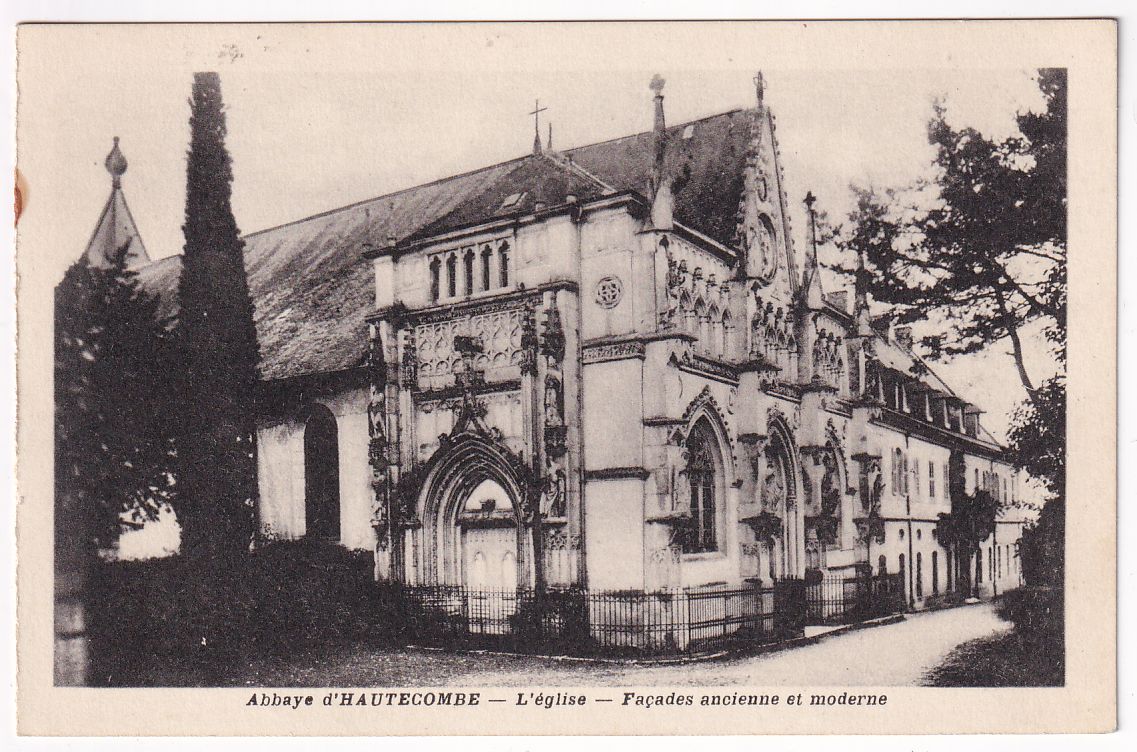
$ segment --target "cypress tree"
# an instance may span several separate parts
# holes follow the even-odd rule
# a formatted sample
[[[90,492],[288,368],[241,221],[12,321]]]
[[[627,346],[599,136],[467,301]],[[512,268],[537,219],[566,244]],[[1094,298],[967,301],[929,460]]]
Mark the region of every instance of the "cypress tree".
[[[182,554],[192,557],[205,556],[229,559],[248,549],[253,531],[253,509],[256,491],[253,408],[258,350],[244,259],[244,247],[231,208],[232,166],[225,144],[226,126],[219,77],[214,71],[194,75],[191,102],[191,144],[188,152],[183,264],[178,291],[180,311],[178,324],[183,410],[178,443],[179,467],[179,520],[182,527]]]

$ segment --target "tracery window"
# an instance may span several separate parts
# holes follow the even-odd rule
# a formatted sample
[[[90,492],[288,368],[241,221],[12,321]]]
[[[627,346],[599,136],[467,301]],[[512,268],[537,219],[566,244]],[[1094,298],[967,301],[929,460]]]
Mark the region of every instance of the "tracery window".
[[[700,424],[692,430],[687,443],[688,455],[686,471],[690,488],[690,501],[691,531],[684,542],[683,553],[703,553],[717,550],[717,477],[718,467],[714,445],[715,437],[705,426]]]

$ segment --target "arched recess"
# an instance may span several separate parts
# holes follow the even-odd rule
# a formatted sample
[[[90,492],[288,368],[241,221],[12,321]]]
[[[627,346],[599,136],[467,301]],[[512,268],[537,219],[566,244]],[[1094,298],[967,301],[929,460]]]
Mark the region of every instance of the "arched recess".
[[[509,553],[516,570],[512,584],[529,585],[532,578],[529,570],[528,537],[525,533],[522,502],[527,488],[523,466],[511,453],[489,438],[470,434],[460,436],[440,448],[428,463],[427,471],[417,500],[423,535],[422,570],[425,583],[460,585],[470,584],[472,558],[465,555],[464,547],[471,541],[470,531],[476,529],[496,529],[499,539],[509,539],[511,550],[500,552],[501,545],[483,546],[486,551]],[[479,508],[480,503],[493,500],[493,505]],[[502,577],[504,583],[511,583],[508,577]],[[477,588],[485,583],[471,583]]]
[[[781,536],[774,540],[769,553],[771,557],[770,568],[779,572],[782,577],[801,576],[804,552],[804,536],[797,504],[801,488],[800,459],[791,430],[780,416],[772,416],[769,421],[769,443],[766,450],[766,476],[763,480],[763,509],[782,518]]]
[[[305,501],[305,528],[307,537],[339,540],[341,533],[341,516],[340,507],[338,426],[334,415],[325,405],[315,404],[309,410],[305,421],[304,436]]]

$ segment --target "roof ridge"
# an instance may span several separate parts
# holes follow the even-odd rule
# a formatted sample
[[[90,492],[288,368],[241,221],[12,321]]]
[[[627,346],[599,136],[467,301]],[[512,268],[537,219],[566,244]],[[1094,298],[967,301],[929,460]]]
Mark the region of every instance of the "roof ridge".
[[[526,154],[521,156],[410,186],[296,219],[240,235],[244,240],[255,236],[323,217],[416,190],[429,187],[508,165],[515,162],[519,163],[534,155]],[[560,155],[578,151],[644,135],[651,134],[650,129],[577,146],[564,150],[557,150]],[[737,107],[732,109],[669,125],[667,129],[678,128],[719,117],[745,111],[745,107]],[[615,190],[598,178],[582,168],[574,164],[582,173],[610,190]]]
[[[666,126],[667,130],[677,129],[708,120],[745,111],[746,107],[737,107],[731,109],[672,124]],[[612,143],[619,141],[646,135],[650,135],[653,131],[648,129],[634,133],[607,139],[562,150],[563,154]]]

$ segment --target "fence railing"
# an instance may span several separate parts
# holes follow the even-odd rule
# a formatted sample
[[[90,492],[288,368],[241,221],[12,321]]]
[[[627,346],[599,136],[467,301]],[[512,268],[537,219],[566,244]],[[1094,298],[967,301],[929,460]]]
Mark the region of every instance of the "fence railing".
[[[901,573],[849,577],[827,576],[819,581],[807,584],[805,588],[806,620],[812,624],[834,624],[855,622],[901,612],[905,609],[904,581]]]
[[[686,590],[634,591],[593,591],[581,589],[513,590],[481,590],[455,586],[412,586],[392,584],[382,585],[391,601],[391,612],[401,619],[406,638],[424,644],[447,646],[484,646],[524,652],[585,655],[608,654],[685,654],[756,645],[801,635],[806,614],[805,589],[802,580],[781,580],[772,587],[711,588]]]

